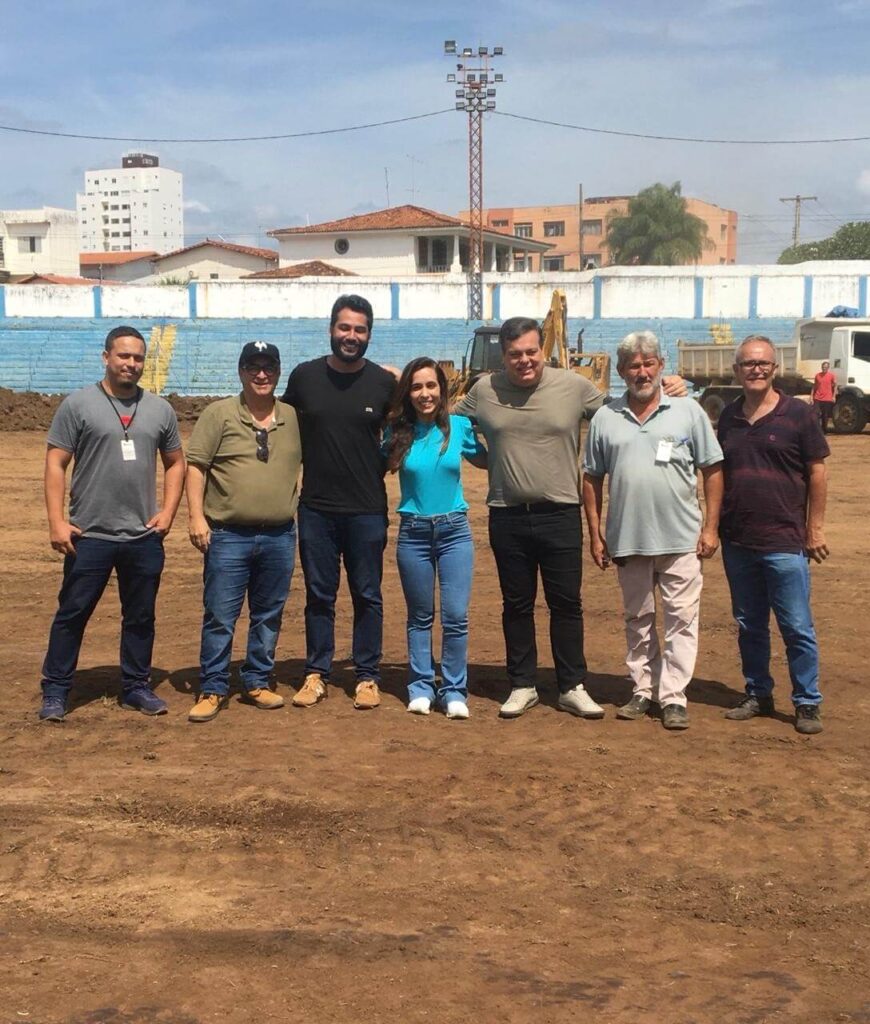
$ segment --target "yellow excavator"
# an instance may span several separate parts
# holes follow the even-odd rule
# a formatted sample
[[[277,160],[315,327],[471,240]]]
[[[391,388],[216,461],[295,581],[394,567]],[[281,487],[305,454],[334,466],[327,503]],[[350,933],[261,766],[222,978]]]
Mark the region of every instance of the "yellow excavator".
[[[544,356],[548,365],[578,373],[588,379],[605,395],[609,394],[610,378],[610,356],[603,352],[582,352],[582,331],[578,338],[578,348],[569,349],[567,337],[567,302],[563,291],[556,289],[553,293],[549,309],[542,326]],[[461,371],[457,371],[451,360],[440,363],[448,378],[451,400],[456,400],[467,392],[480,375],[502,369],[502,357],[498,339],[499,327],[484,326],[476,329],[463,359]]]

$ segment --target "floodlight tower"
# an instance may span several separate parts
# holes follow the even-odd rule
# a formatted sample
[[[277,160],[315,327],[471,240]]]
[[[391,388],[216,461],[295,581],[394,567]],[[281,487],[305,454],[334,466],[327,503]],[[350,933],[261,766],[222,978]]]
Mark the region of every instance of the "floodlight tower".
[[[447,81],[455,84],[456,109],[468,113],[469,216],[468,297],[468,316],[471,321],[483,319],[483,294],[482,277],[483,253],[483,113],[495,109],[496,83],[504,82],[503,75],[490,73],[490,62],[493,58],[503,56],[503,48],[499,46],[491,48],[480,46],[475,51],[472,47],[457,48],[456,40],[445,40],[444,53],[452,58],[462,58],[456,64],[456,72],[447,75]]]

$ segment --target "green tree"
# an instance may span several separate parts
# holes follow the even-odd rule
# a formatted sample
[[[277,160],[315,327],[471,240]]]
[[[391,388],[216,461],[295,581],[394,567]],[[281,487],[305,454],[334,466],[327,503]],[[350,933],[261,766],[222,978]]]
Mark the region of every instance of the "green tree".
[[[829,238],[788,247],[779,255],[778,264],[791,264],[814,260],[861,260],[870,259],[870,221],[866,222],[849,222],[843,225]]]
[[[657,183],[641,191],[629,201],[627,214],[614,211],[608,216],[606,240],[612,263],[619,265],[679,265],[696,262],[705,250],[714,247],[708,236],[706,223],[700,218],[688,212],[686,201],[681,192],[681,185],[678,181],[670,187]]]

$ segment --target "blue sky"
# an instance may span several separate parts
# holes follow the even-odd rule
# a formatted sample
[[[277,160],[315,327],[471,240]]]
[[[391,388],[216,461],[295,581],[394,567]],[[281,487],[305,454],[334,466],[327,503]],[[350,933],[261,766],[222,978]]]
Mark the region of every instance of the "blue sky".
[[[445,0],[438,4],[321,0],[317,2],[154,1],[134,6],[84,0],[16,4],[8,0],[0,6],[0,124],[100,135],[183,137],[251,135],[335,128],[452,108],[454,100],[442,41],[505,46],[497,107],[501,111],[591,126],[663,134],[752,138],[803,138],[870,134],[866,56],[870,39],[870,0],[834,0],[830,3],[712,0],[608,3],[577,0],[505,0],[476,6]],[[188,242],[210,233],[262,245],[268,228],[324,220],[386,206],[386,167],[392,206],[407,201],[454,214],[467,205],[465,115],[452,111],[428,120],[321,138],[240,144],[142,144],[54,139],[0,132],[0,209],[47,203],[72,208],[87,168],[115,166],[129,148],[158,152],[164,165],[183,171]],[[778,198],[798,193],[820,197],[803,208],[802,240],[829,235],[843,220],[870,217],[870,143],[796,147],[697,146],[594,135],[493,116],[485,124],[486,205],[574,202],[581,180],[587,195],[632,193],[655,181],[682,181],[684,192],[739,211],[742,263],[773,259],[790,240],[792,208]]]

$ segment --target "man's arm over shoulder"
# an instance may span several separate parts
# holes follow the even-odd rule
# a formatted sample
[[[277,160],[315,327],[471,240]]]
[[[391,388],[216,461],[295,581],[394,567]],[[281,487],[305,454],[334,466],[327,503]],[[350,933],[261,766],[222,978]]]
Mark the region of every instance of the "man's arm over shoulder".
[[[707,414],[694,399],[686,399],[691,403],[690,407],[693,425],[692,443],[695,463],[699,468],[713,465],[722,461],[724,457],[721,446]]]

